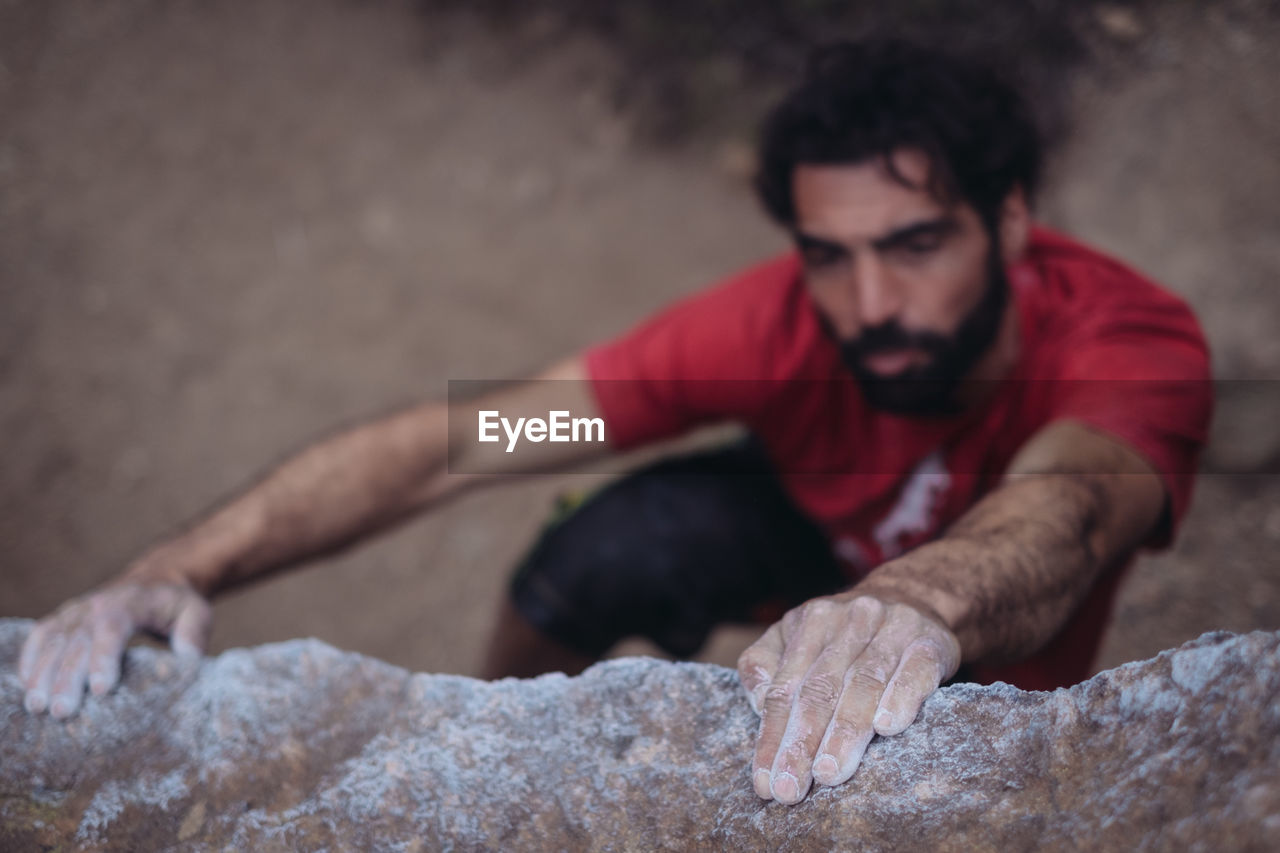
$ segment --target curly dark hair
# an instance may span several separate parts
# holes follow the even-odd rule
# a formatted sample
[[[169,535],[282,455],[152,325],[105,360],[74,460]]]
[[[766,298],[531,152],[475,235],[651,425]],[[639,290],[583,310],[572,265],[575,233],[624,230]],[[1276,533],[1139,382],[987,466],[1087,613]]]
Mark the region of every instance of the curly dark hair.
[[[768,213],[785,227],[795,226],[791,173],[798,164],[857,164],[880,158],[897,181],[912,187],[893,167],[891,153],[901,149],[919,149],[930,159],[929,193],[944,203],[963,201],[972,205],[989,228],[994,227],[1001,204],[1015,186],[1021,186],[1030,202],[1040,175],[1042,157],[1040,136],[1023,97],[986,66],[895,39],[837,43],[816,49],[810,57],[805,78],[770,114],[762,127],[756,188]]]

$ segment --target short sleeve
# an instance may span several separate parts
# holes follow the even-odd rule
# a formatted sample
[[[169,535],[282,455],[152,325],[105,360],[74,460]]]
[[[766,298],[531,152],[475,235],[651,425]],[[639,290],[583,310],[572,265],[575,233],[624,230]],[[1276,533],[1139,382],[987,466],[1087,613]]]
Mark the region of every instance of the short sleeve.
[[[1164,481],[1169,501],[1166,517],[1145,544],[1153,549],[1169,546],[1190,502],[1200,454],[1207,440],[1213,402],[1209,357],[1203,334],[1190,309],[1176,297],[1145,285],[1094,306],[1070,335],[1063,352],[1053,404],[1053,418],[1071,418],[1123,440],[1147,459]]]
[[[780,340],[788,334],[787,304],[794,291],[799,269],[791,256],[783,256],[752,268],[706,290],[676,302],[622,336],[588,349],[585,354],[587,373],[613,445],[621,449],[673,437],[703,424],[731,421],[749,421],[763,404],[779,360],[775,358]]]

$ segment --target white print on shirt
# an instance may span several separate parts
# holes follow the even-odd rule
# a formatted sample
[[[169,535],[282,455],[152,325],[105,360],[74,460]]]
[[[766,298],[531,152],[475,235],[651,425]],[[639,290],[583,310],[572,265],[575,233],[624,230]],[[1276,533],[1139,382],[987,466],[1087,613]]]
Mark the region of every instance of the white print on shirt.
[[[867,574],[873,567],[872,561],[864,548],[854,539],[850,537],[842,537],[835,541],[834,551],[837,556],[853,567],[859,576]]]
[[[904,550],[900,540],[904,537],[913,537],[932,531],[934,515],[951,486],[951,477],[944,464],[941,450],[936,450],[917,465],[903,486],[897,503],[885,518],[875,527],[873,534],[881,550],[883,559],[888,560],[900,555]]]

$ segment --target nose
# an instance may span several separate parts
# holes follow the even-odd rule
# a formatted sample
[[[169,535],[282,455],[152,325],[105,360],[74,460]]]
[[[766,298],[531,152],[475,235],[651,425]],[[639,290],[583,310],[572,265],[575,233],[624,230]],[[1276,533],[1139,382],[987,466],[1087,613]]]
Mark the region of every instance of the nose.
[[[863,327],[875,327],[897,317],[902,309],[902,290],[891,270],[872,252],[860,252],[855,268],[852,285],[854,289],[859,325]]]

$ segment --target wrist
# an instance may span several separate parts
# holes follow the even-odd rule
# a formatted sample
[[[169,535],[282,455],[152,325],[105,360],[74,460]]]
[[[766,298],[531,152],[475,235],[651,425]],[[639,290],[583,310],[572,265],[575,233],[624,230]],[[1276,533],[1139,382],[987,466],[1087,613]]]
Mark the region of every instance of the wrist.
[[[256,504],[243,500],[239,504],[227,507],[176,537],[160,542],[142,555],[125,571],[129,579],[186,584],[207,598],[236,578],[230,577],[235,566],[245,566],[261,538],[261,513],[256,510]]]
[[[919,565],[907,555],[884,563],[850,590],[849,595],[870,595],[883,600],[908,605],[940,623],[954,634],[959,635],[969,616],[966,602],[931,581]]]
[[[153,546],[130,564],[120,576],[120,581],[140,583],[164,583],[188,586],[207,597],[216,588],[217,568],[206,560],[201,560],[196,549],[182,537]]]
[[[180,566],[177,558],[181,551],[175,542],[165,542],[152,547],[130,563],[120,577],[122,581],[149,583],[191,583],[186,574]]]

